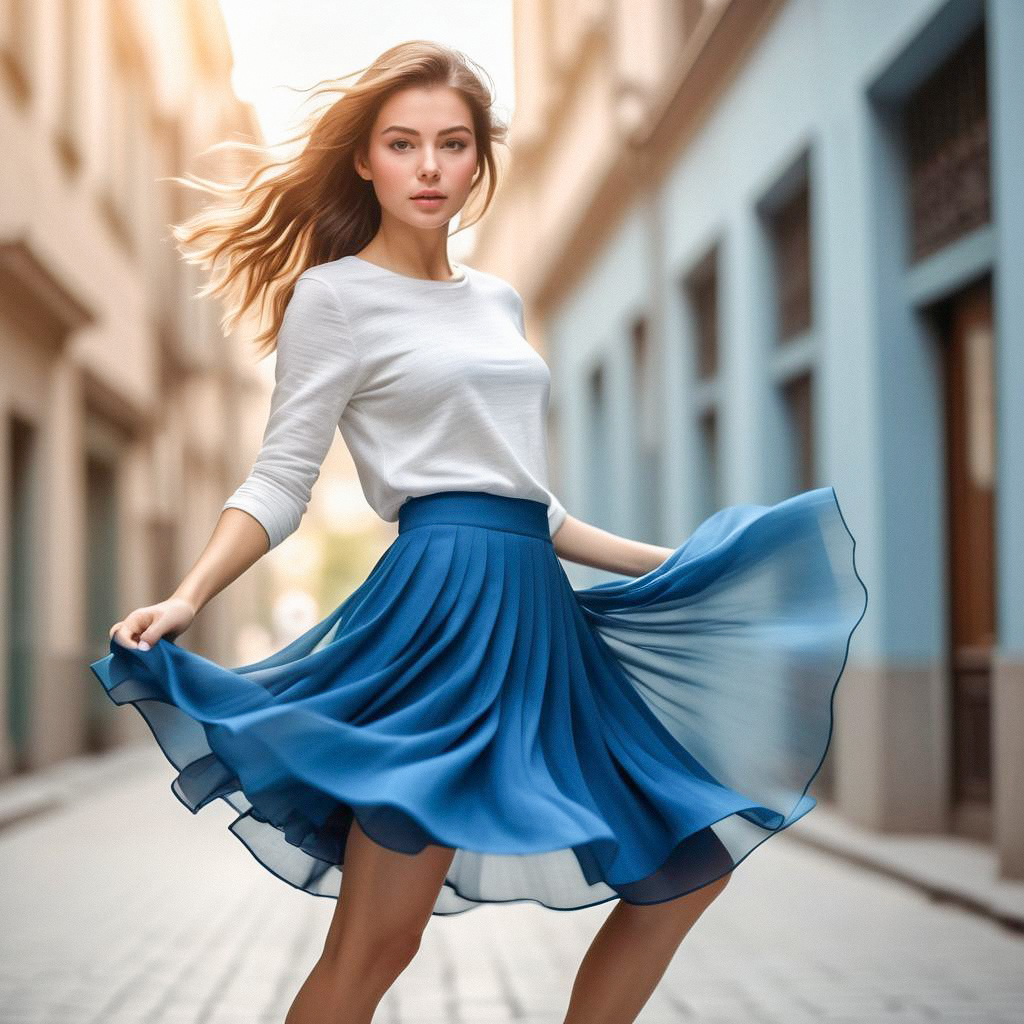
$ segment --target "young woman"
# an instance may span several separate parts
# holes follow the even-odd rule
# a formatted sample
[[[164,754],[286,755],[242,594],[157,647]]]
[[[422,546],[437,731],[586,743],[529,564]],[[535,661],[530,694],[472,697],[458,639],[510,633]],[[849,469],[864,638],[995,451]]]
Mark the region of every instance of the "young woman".
[[[212,273],[210,292],[230,298],[228,326],[259,301],[270,313],[262,339],[277,344],[276,382],[262,447],[249,476],[228,499],[205,550],[171,597],[132,612],[112,627],[110,654],[91,666],[113,701],[138,709],[177,771],[172,790],[193,813],[217,797],[239,811],[231,829],[267,870],[310,894],[339,897],[321,956],[291,1006],[286,1024],[369,1022],[381,997],[414,955],[430,916],[525,899],[564,911],[617,899],[579,969],[565,1020],[574,1024],[634,1021],[683,938],[747,853],[815,805],[807,790],[830,744],[833,694],[868,597],[854,566],[854,545],[831,487],[804,492],[773,506],[732,506],[715,513],[675,550],[619,537],[573,517],[548,489],[545,432],[550,373],[525,337],[519,293],[496,275],[448,262],[449,221],[486,188],[484,212],[496,187],[494,148],[505,137],[480,76],[463,54],[417,40],[383,54],[312,123],[302,152],[257,170],[234,191],[193,177],[191,182],[236,200],[200,213],[176,235]],[[362,584],[323,621],[264,661],[234,669],[220,666],[174,643],[206,602],[298,527],[336,428],[343,433],[369,504],[399,532]],[[618,573],[623,579],[574,591],[558,557]]]

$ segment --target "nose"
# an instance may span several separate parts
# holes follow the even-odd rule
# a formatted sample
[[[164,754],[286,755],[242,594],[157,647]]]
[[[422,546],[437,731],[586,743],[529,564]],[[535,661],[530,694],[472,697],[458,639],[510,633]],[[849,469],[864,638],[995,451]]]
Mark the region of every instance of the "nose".
[[[438,164],[434,157],[432,148],[428,145],[423,147],[423,158],[421,163],[420,174],[435,175],[438,170]]]

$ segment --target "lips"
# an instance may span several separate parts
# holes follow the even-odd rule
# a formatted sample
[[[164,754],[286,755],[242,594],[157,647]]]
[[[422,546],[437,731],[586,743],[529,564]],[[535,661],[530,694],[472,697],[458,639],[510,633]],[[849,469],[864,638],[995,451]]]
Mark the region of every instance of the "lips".
[[[425,210],[437,211],[444,204],[446,197],[442,196],[413,196],[412,201]]]

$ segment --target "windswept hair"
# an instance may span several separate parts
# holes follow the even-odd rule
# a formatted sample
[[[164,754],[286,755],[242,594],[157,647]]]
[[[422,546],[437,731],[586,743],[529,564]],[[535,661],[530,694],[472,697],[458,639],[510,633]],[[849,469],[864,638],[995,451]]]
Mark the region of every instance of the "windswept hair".
[[[471,110],[478,155],[476,174],[466,207],[479,203],[479,211],[470,221],[460,218],[459,231],[477,222],[488,209],[498,184],[494,145],[506,141],[508,126],[494,114],[490,77],[462,52],[429,40],[410,40],[384,51],[369,66],[311,87],[313,97],[341,93],[340,97],[305,119],[299,132],[273,147],[238,141],[221,141],[209,150],[234,149],[242,159],[237,164],[249,170],[233,183],[215,182],[189,172],[169,180],[214,195],[216,200],[171,229],[184,260],[210,270],[209,280],[197,293],[222,300],[222,329],[228,334],[251,312],[263,326],[253,338],[264,354],[276,348],[277,334],[298,277],[307,268],[358,252],[375,236],[382,216],[372,183],[355,172],[355,154],[366,154],[370,133],[380,107],[392,94],[410,87],[448,86],[459,92]],[[296,147],[297,155],[273,159],[275,149]],[[341,84],[357,75],[354,85]]]

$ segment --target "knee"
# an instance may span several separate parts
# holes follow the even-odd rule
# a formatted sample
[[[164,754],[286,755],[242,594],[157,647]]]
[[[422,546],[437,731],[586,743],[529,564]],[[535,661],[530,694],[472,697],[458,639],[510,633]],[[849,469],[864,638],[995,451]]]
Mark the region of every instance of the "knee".
[[[408,966],[420,948],[422,934],[418,931],[402,930],[391,934],[380,936],[372,944],[375,948],[371,951],[372,963],[381,965],[383,971],[396,976]]]
[[[356,974],[360,979],[376,978],[388,985],[409,965],[420,947],[421,937],[419,932],[402,929],[390,931],[376,931],[368,929],[360,932],[350,931],[345,939],[328,944],[325,948],[325,955],[334,970]]]

